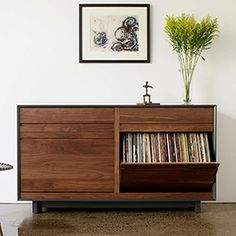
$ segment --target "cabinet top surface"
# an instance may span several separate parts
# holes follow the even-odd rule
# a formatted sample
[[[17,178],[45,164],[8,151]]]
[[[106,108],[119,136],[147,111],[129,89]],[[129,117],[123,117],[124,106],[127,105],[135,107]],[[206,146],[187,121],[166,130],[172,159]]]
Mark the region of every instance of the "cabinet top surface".
[[[184,104],[178,105],[170,105],[172,104],[166,105],[125,105],[121,105],[117,104],[111,105],[94,105],[88,104],[90,105],[17,105],[18,108],[203,108],[216,107],[216,105],[214,104],[205,104],[187,105],[182,105]]]

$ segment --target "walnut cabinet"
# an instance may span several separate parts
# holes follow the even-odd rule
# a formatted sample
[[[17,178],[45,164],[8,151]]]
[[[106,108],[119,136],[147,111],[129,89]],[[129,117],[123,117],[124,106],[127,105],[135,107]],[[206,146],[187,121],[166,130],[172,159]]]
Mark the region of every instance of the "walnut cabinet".
[[[212,105],[178,106],[122,106],[118,105],[108,106],[46,106],[18,105],[18,200],[33,200],[33,212],[40,212],[43,207],[115,207],[187,207],[200,211],[200,200],[215,200],[215,181],[218,165],[216,158],[216,106]],[[126,132],[205,132],[209,135],[211,154],[211,163],[122,163],[122,134]]]

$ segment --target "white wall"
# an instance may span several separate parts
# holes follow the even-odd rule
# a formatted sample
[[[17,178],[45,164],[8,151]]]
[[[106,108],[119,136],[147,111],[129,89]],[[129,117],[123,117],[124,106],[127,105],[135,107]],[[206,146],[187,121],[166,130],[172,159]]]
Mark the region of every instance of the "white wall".
[[[217,197],[218,201],[236,201],[236,147],[235,143],[236,119],[236,23],[234,19],[236,10],[236,4],[234,0],[191,0],[150,0],[151,8],[151,64],[78,64],[78,0],[0,0],[0,139],[0,162],[7,162],[13,164],[15,168],[17,162],[16,135],[16,104],[134,104],[142,99],[142,85],[147,78],[154,87],[153,94],[153,101],[159,101],[163,104],[181,104],[183,97],[183,85],[181,77],[178,71],[178,65],[176,56],[167,42],[166,36],[163,30],[166,14],[193,13],[199,18],[209,14],[214,17],[218,17],[221,35],[215,42],[211,50],[205,53],[206,62],[200,61],[194,76],[192,94],[192,103],[210,104],[218,104],[218,160],[221,164],[218,176]],[[14,171],[0,172],[0,202],[16,202],[17,182],[16,167]],[[130,3],[144,3],[144,1],[135,0]],[[94,0],[89,3],[100,2]],[[124,0],[119,2],[128,3]]]

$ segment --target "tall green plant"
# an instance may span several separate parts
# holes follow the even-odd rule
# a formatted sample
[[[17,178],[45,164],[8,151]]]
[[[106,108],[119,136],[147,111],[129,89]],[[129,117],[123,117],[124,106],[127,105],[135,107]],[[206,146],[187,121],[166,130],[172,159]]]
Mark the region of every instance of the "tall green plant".
[[[211,48],[211,45],[215,37],[218,36],[218,25],[217,18],[213,19],[209,16],[205,17],[198,23],[193,15],[183,13],[180,17],[172,16],[167,16],[166,20],[165,31],[169,37],[169,41],[173,49],[177,54],[180,65],[180,69],[184,81],[185,89],[185,95],[184,102],[189,104],[190,100],[190,87],[193,75],[197,62],[200,57],[205,60],[202,55],[202,52]]]

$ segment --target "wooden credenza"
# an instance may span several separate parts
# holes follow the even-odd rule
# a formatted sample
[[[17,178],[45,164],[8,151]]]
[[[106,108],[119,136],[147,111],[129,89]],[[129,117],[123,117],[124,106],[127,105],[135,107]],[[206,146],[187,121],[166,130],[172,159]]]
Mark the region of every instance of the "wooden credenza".
[[[58,207],[63,206],[90,207],[190,207],[198,211],[200,200],[215,200],[215,180],[217,169],[219,165],[216,161],[216,106],[211,105],[191,106],[96,106],[36,106],[18,105],[18,200],[33,200],[33,212],[40,212],[43,207]],[[210,138],[211,158],[212,162],[208,163],[122,163],[122,134],[126,132],[207,132]]]

